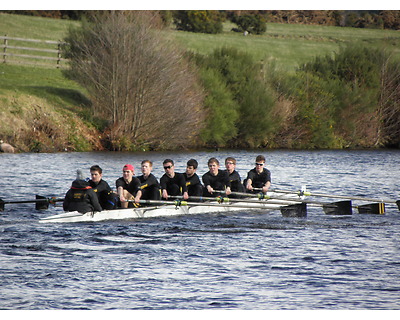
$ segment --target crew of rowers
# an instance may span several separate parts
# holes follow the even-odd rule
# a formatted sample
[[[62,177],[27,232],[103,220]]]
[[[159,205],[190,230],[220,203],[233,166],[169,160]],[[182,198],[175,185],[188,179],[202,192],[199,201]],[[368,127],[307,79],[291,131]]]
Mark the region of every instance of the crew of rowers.
[[[190,159],[187,164],[185,173],[175,173],[174,168],[174,161],[170,159],[163,160],[163,166],[165,173],[158,182],[157,178],[151,173],[153,165],[149,159],[141,162],[142,175],[136,177],[133,165],[127,164],[123,167],[122,176],[116,180],[116,194],[111,188],[107,182],[102,179],[102,169],[97,165],[90,167],[91,179],[87,181],[79,177],[73,182],[71,188],[66,194],[63,206],[65,211],[78,211],[82,213],[114,209],[118,207],[122,208],[137,207],[141,200],[167,200],[172,197],[179,196],[185,200],[205,198],[223,194],[234,197],[243,193],[255,193],[259,192],[266,193],[271,185],[271,173],[265,166],[265,157],[259,154],[256,158],[255,167],[248,172],[246,179],[242,183],[240,175],[236,170],[236,160],[231,157],[226,158],[225,163],[226,170],[221,170],[219,161],[215,157],[208,159],[208,167],[209,171],[202,176],[202,182],[197,174],[198,162],[194,159]]]

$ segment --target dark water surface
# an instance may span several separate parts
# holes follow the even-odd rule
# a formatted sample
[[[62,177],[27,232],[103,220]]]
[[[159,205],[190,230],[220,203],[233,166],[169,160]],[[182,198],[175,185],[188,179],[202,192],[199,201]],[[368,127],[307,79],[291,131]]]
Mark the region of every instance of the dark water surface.
[[[359,215],[355,209],[352,216],[326,216],[320,207],[309,207],[307,218],[283,218],[279,211],[267,212],[239,212],[138,220],[72,224],[39,224],[37,219],[63,210],[59,207],[37,212],[32,204],[8,204],[0,216],[0,309],[24,310],[41,309],[185,309],[197,310],[210,309],[263,309],[400,309],[400,212],[394,204],[386,204],[386,215]],[[238,159],[238,170],[242,177],[253,167],[257,152],[220,152],[176,153],[70,153],[48,154],[0,154],[0,197],[4,200],[34,199],[34,194],[63,197],[79,168],[89,175],[89,166],[99,164],[104,170],[104,178],[113,187],[116,179],[121,176],[123,165],[131,162],[139,175],[140,160],[148,158],[154,161],[154,173],[159,179],[162,174],[162,160],[170,157],[176,161],[177,171],[183,171],[187,160],[192,157],[200,162],[199,175],[205,174],[207,158],[214,156],[221,160],[230,154]],[[267,166],[272,172],[273,188],[297,190],[304,184],[311,191],[333,194],[370,197],[396,200],[400,198],[399,189],[400,151],[269,151],[264,153],[267,158]],[[320,202],[334,200],[317,198]]]

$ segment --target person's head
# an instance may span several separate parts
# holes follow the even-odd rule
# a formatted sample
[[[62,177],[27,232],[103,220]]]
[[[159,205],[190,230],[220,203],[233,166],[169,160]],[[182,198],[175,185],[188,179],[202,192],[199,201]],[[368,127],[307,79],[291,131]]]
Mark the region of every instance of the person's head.
[[[165,159],[163,162],[163,167],[165,172],[168,176],[173,177],[174,173],[174,164],[173,160],[169,159]]]
[[[258,155],[256,158],[256,164],[255,162],[256,170],[256,171],[261,172],[262,172],[265,164],[265,157],[262,155]]]
[[[198,166],[198,162],[194,159],[191,159],[187,161],[186,173],[188,177],[194,176],[193,175],[196,171]]]
[[[150,160],[143,160],[141,163],[141,169],[142,173],[144,176],[148,176],[151,172],[153,164]]]
[[[225,164],[226,170],[230,173],[231,173],[235,170],[236,166],[236,159],[232,157],[227,157],[225,160]]]
[[[76,178],[72,183],[72,187],[78,187],[78,188],[82,187],[89,186],[89,183],[87,179],[85,179],[83,173],[81,169],[77,169],[76,174]]]
[[[91,179],[93,182],[98,183],[99,183],[102,178],[102,169],[101,167],[97,165],[93,165],[90,169]]]
[[[218,174],[219,166],[219,161],[215,158],[213,157],[208,160],[208,167],[211,174],[216,175]]]
[[[123,178],[128,181],[130,181],[132,178],[134,174],[134,169],[133,165],[129,164],[126,164],[123,168]]]

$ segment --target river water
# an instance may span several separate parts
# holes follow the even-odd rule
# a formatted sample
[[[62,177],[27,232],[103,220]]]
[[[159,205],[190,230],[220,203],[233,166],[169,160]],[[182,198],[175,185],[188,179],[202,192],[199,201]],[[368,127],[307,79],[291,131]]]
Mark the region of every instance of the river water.
[[[210,214],[137,220],[72,224],[39,224],[37,219],[62,211],[59,206],[36,212],[33,204],[7,204],[0,216],[0,309],[11,310],[105,309],[154,310],[180,309],[195,310],[262,310],[305,309],[352,310],[369,309],[400,310],[400,213],[395,205],[387,203],[385,215],[360,215],[355,208],[352,216],[337,216],[325,215],[320,207],[309,206],[307,218],[283,218],[279,211],[265,212],[249,212],[245,210],[228,214]],[[226,156],[235,156],[238,162],[237,168],[242,177],[253,167],[258,152],[242,151],[218,151],[214,152],[157,153],[68,153],[46,154],[0,154],[0,197],[4,200],[33,200],[35,195],[63,197],[75,176],[76,169],[82,169],[89,177],[89,167],[96,163],[104,169],[104,178],[113,187],[116,179],[122,175],[122,166],[127,163],[133,164],[138,175],[141,160],[150,158],[154,163],[154,173],[159,179],[163,173],[162,162],[167,157],[176,161],[176,171],[183,171],[187,160],[195,157],[199,162],[199,176],[206,172],[208,158],[214,156],[223,162]],[[305,184],[309,191],[332,194],[369,197],[396,200],[400,197],[399,190],[400,150],[383,150],[379,151],[265,151],[267,166],[272,171],[272,188],[298,190]],[[311,198],[321,201],[332,201],[335,199]]]

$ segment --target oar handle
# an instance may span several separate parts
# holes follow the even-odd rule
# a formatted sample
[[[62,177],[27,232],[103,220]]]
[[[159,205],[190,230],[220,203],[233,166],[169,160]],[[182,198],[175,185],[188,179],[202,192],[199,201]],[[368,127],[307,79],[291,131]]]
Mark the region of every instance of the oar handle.
[[[271,198],[267,196],[255,198],[251,199],[251,198],[242,199],[236,198],[231,198],[219,196],[214,198],[212,197],[207,197],[191,196],[190,195],[189,200],[204,201],[215,201],[219,203],[219,204],[223,203],[227,204],[232,203],[239,203],[237,202],[247,203],[260,204],[258,203],[267,204],[283,204],[282,201],[273,201],[276,200],[281,200],[289,202],[299,202],[298,200],[294,200],[285,198]],[[183,199],[183,196],[170,196],[170,198]],[[190,205],[191,203],[192,202],[187,203]],[[266,200],[262,202],[261,203],[262,200]],[[269,199],[274,199],[272,200]]]
[[[144,200],[142,199],[137,201],[133,200],[128,200],[127,202],[143,204],[153,204],[168,205],[183,206],[187,206],[187,201],[176,200],[172,201],[162,200]]]
[[[171,201],[165,200],[140,200],[136,202],[133,200],[129,200],[126,202],[130,202],[143,204],[149,204],[168,205],[172,205],[177,207],[184,206],[190,207],[191,206],[198,206],[221,207],[225,205],[221,203],[198,202],[190,202],[178,200]],[[259,204],[259,207],[255,207],[254,204],[250,205],[238,203],[230,203],[226,205],[230,207],[235,207],[247,209],[257,209],[257,208],[261,209],[266,208],[270,204],[275,204],[271,202],[263,202],[259,201],[255,204]],[[287,206],[289,204],[282,203],[278,203],[277,209]]]
[[[64,201],[64,198],[58,198],[54,197],[48,198],[42,197],[44,198],[40,198],[33,200],[5,200],[5,201],[0,198],[0,202],[3,204],[12,204],[29,203],[48,202],[50,203]]]

